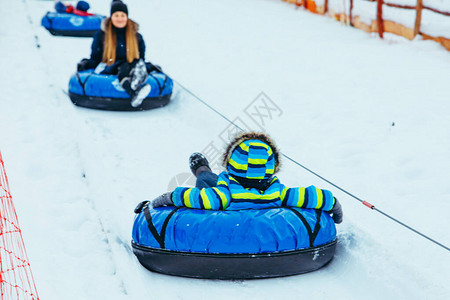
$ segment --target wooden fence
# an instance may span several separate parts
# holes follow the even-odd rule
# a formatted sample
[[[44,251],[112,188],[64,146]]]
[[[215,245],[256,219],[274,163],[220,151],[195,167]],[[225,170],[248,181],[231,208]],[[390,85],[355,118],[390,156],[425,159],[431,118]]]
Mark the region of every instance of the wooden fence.
[[[311,12],[324,15],[328,15],[333,18],[349,25],[363,30],[367,32],[376,32],[382,39],[385,32],[402,36],[410,40],[414,39],[418,35],[422,36],[424,40],[433,40],[443,45],[450,52],[450,30],[445,30],[446,26],[441,32],[428,32],[423,27],[423,15],[424,11],[432,12],[441,18],[444,16],[450,25],[450,12],[424,4],[424,0],[415,0],[416,5],[404,5],[395,3],[395,0],[282,0],[294,4],[298,7],[303,7]],[[414,12],[414,16],[411,15],[410,19],[414,17],[414,20],[409,20],[406,25],[402,22],[398,20],[394,20],[395,16],[387,16],[383,12],[384,9],[395,9],[399,12],[404,11]],[[361,2],[371,2],[373,7],[372,20],[368,20],[355,10],[355,5],[364,4]],[[341,4],[341,9],[336,9],[336,3]]]

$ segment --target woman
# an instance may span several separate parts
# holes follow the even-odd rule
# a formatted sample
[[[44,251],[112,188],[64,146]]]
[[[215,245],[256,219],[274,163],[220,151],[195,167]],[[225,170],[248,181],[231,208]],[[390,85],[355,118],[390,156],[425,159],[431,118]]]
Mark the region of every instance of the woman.
[[[144,84],[147,76],[147,69],[144,62],[145,54],[145,44],[141,34],[138,33],[138,24],[128,18],[128,6],[121,1],[113,1],[111,7],[110,17],[105,19],[102,24],[102,29],[95,34],[91,49],[91,55],[90,59],[83,59],[77,66],[78,71],[96,68],[96,72],[103,74],[113,74],[118,76],[121,85],[130,96],[132,107],[138,107],[149,93],[151,88],[149,84]]]
[[[330,191],[321,189],[311,186],[304,188],[289,188],[283,185],[274,174],[279,170],[280,162],[280,154],[272,139],[264,133],[246,132],[238,135],[230,142],[223,156],[222,163],[226,170],[218,176],[211,171],[206,157],[199,153],[192,154],[189,162],[192,173],[197,177],[196,188],[177,187],[173,192],[166,193],[158,197],[151,202],[152,207],[171,205],[200,209],[223,210],[235,210],[255,208],[269,208],[287,206],[297,207],[307,209],[317,209],[325,211],[332,215],[333,220],[338,224],[342,222],[343,218],[342,208],[339,202]]]

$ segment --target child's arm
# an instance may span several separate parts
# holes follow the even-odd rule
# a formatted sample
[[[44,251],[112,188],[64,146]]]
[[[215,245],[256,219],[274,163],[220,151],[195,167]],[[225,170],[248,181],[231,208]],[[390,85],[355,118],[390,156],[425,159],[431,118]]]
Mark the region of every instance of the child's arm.
[[[225,209],[228,205],[230,201],[230,194],[229,190],[225,187],[217,186],[219,187],[205,188],[202,189],[198,188],[189,188],[179,187],[174,190],[172,194],[172,200],[175,206],[182,206],[192,208],[202,209],[217,210],[221,210]]]
[[[316,209],[320,209],[325,211],[329,211],[333,208],[335,201],[333,196],[331,192],[327,190],[319,189],[314,186],[310,186],[306,188],[302,187],[292,188],[283,187],[281,194],[281,206],[290,206],[302,208]]]

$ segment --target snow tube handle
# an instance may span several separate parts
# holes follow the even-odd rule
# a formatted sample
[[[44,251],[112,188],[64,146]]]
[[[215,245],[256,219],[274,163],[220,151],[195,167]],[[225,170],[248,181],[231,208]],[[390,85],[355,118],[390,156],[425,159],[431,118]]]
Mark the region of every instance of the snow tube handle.
[[[145,201],[140,202],[136,207],[134,210],[134,213],[137,214],[141,213],[142,209],[143,211],[144,206],[145,206],[151,201],[147,200],[143,200]]]

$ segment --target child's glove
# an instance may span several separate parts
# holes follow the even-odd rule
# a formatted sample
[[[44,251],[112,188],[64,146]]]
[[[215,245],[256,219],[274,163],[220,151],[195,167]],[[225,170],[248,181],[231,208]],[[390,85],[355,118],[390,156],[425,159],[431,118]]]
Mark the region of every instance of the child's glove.
[[[77,71],[80,72],[88,69],[89,60],[85,58],[81,60],[77,65]]]
[[[159,196],[151,201],[150,204],[153,208],[164,206],[173,206],[174,204],[172,200],[172,192],[168,192]]]
[[[335,199],[335,202],[333,207],[328,213],[333,216],[332,217],[334,221],[336,224],[340,224],[343,220],[343,214],[342,207],[337,198],[333,198]]]

